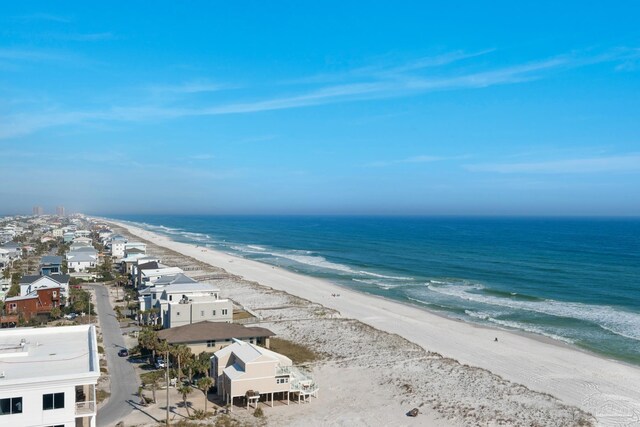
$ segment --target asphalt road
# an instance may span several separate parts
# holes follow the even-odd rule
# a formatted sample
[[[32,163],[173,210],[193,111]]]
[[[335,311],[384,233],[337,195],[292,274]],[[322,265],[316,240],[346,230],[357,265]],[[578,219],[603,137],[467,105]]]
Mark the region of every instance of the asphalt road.
[[[122,333],[116,318],[115,313],[109,302],[107,288],[102,285],[89,285],[95,289],[97,309],[103,340],[103,345],[106,355],[111,384],[111,394],[107,403],[97,413],[97,426],[101,427],[113,424],[121,420],[133,411],[140,381],[131,363],[125,358],[117,356],[118,351],[125,347]]]

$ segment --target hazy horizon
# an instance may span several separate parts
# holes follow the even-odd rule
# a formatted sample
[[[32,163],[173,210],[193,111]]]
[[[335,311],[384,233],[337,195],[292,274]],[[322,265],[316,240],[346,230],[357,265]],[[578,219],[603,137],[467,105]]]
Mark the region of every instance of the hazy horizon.
[[[61,204],[69,211],[96,215],[145,214],[549,217],[637,217],[640,213],[640,33],[635,17],[640,9],[634,2],[585,6],[577,2],[540,2],[531,7],[499,1],[490,8],[476,3],[430,6],[409,1],[367,6],[342,2],[315,4],[246,2],[233,4],[155,2],[153,8],[128,3],[90,4],[72,1],[63,3],[35,2],[6,4],[0,22],[0,169],[4,178],[0,191],[0,214],[30,214],[33,206],[41,206],[50,214]]]

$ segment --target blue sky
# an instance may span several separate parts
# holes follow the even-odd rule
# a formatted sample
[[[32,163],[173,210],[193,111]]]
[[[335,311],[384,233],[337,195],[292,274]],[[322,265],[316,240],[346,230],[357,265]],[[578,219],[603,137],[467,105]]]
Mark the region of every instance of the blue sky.
[[[0,31],[0,213],[28,213],[35,204],[50,211],[60,203],[72,211],[103,214],[120,213],[524,215],[638,215],[640,211],[640,46],[639,5],[631,2],[537,2],[524,6],[515,2],[446,2],[438,7],[421,2],[375,2],[363,9],[362,2],[168,2],[11,2],[3,5]]]

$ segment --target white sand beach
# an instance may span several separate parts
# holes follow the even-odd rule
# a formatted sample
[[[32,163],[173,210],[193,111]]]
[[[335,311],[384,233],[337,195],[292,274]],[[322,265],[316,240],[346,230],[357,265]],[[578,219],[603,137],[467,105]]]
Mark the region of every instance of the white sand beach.
[[[563,345],[508,331],[476,326],[437,315],[422,309],[353,291],[316,278],[301,275],[269,265],[241,258],[207,248],[173,241],[166,237],[130,225],[108,220],[112,223],[127,229],[130,233],[155,244],[223,269],[246,280],[296,296],[336,311],[342,319],[355,319],[378,330],[398,335],[428,351],[457,360],[460,364],[485,369],[512,383],[520,384],[542,396],[549,394],[559,399],[562,403],[577,407],[593,415],[599,425],[640,425],[640,368],[603,358]],[[375,420],[394,423],[393,419],[398,420],[398,425],[424,425],[438,418],[438,412],[432,412],[414,422],[407,418],[379,419],[375,413],[365,414],[361,420],[324,419],[311,417],[312,422],[306,424],[375,425]],[[361,381],[366,388],[376,387],[367,376],[366,370],[355,368],[347,380],[352,383]],[[368,396],[375,401],[393,398],[379,385]],[[326,399],[331,392],[330,378],[319,377],[318,381],[325,386],[318,400]],[[287,415],[311,411],[315,403],[286,411]],[[441,419],[433,425],[462,425],[460,417],[446,421]],[[337,367],[326,366],[319,369],[316,375],[329,374]],[[441,387],[433,379],[423,387]],[[488,390],[480,388],[477,392],[478,400]],[[546,425],[541,417],[537,419],[533,413],[531,418],[541,420],[538,425]],[[313,327],[322,329],[322,322],[318,321]],[[354,408],[354,413],[370,409]],[[397,411],[412,408],[397,406]],[[333,377],[344,376],[344,370]],[[539,411],[544,411],[548,405],[544,404]],[[456,381],[465,381],[464,375]],[[413,404],[416,400],[406,399]],[[505,423],[491,422],[496,425]]]

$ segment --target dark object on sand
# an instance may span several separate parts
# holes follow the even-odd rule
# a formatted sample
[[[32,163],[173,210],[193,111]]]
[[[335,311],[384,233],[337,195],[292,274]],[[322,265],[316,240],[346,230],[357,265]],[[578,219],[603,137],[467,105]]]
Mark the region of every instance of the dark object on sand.
[[[497,337],[493,340],[496,342],[498,342],[498,338]]]
[[[407,416],[413,417],[417,417],[417,416],[419,413],[419,409],[417,408],[413,408],[412,410],[407,413]]]

